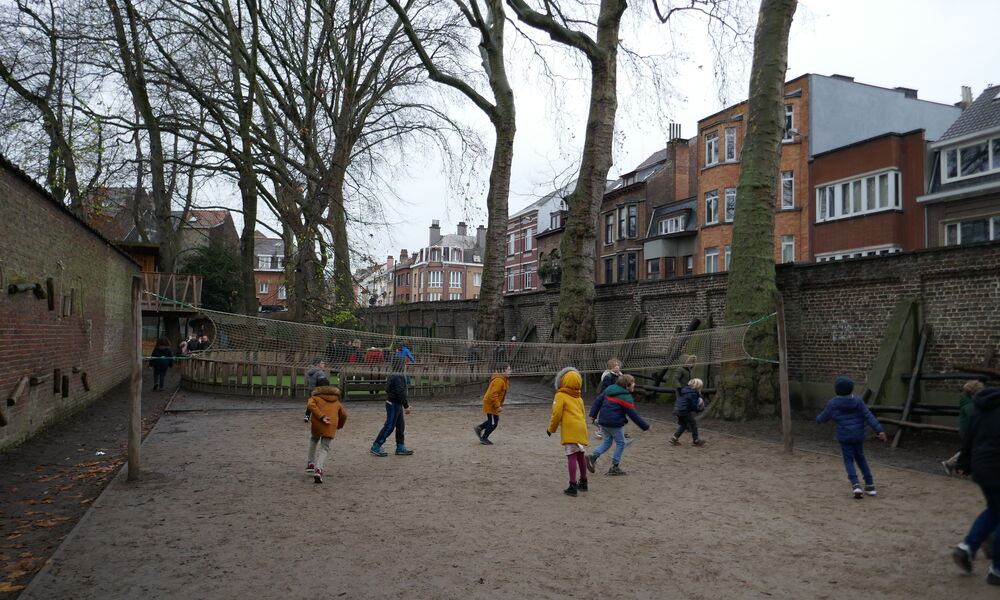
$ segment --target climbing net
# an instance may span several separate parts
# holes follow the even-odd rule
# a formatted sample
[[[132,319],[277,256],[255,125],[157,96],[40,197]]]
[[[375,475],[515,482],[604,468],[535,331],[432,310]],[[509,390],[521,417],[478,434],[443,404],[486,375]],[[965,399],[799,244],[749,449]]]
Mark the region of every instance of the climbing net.
[[[395,335],[319,326],[201,309],[213,325],[207,332],[212,337],[203,357],[218,360],[230,360],[285,367],[304,368],[323,359],[331,371],[343,370],[361,374],[384,374],[393,364],[395,356],[405,357],[406,370],[413,375],[489,375],[501,364],[509,364],[515,376],[549,376],[567,366],[573,366],[583,373],[599,373],[606,369],[608,359],[619,358],[627,371],[666,369],[689,362],[694,365],[715,364],[751,358],[744,346],[745,333],[756,322],[680,333],[589,344],[528,343],[515,341],[496,342]]]

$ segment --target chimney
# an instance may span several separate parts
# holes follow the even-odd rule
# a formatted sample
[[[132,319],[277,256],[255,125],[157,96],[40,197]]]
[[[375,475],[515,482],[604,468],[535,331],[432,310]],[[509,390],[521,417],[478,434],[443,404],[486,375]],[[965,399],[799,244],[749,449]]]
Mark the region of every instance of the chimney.
[[[394,257],[390,255],[390,256],[387,257],[386,267],[387,271],[393,271],[395,266],[395,261]]]
[[[406,249],[401,249],[399,257],[399,261],[401,265],[407,263],[409,259],[408,252]]]
[[[681,139],[681,124],[677,123],[670,123],[668,127],[669,127],[669,136],[668,141],[672,141]]]
[[[477,227],[476,238],[477,238],[476,247],[481,250],[484,250],[486,245],[486,228],[481,225]]]
[[[903,93],[906,98],[918,99],[918,90],[910,88],[902,87],[895,87],[894,89]]]
[[[440,225],[439,220],[432,220],[432,224],[429,229],[429,245],[434,246],[441,239],[440,230]]]
[[[467,234],[467,224],[464,222],[459,222],[457,225],[457,234],[460,236],[466,236]]]
[[[961,100],[959,105],[963,110],[967,108],[972,104],[973,100],[972,95],[972,91],[970,86],[961,86]]]

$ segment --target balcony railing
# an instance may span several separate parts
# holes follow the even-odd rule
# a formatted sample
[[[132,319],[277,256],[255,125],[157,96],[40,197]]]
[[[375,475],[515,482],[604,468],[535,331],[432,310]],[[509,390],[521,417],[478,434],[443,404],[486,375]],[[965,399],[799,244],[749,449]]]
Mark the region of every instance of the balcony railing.
[[[189,274],[150,272],[143,272],[143,291],[151,294],[142,293],[142,309],[146,311],[190,311],[190,306],[199,307],[201,303],[202,281],[202,276]]]

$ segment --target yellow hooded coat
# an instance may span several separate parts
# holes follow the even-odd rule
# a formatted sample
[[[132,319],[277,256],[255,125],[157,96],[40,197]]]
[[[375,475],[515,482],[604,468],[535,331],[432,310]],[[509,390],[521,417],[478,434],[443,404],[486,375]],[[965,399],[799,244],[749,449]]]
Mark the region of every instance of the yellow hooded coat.
[[[562,371],[558,380],[558,388],[554,398],[550,422],[547,431],[553,434],[557,428],[561,430],[561,444],[567,444],[576,443],[586,445],[590,442],[586,423],[584,405],[581,397],[582,377],[574,368]]]

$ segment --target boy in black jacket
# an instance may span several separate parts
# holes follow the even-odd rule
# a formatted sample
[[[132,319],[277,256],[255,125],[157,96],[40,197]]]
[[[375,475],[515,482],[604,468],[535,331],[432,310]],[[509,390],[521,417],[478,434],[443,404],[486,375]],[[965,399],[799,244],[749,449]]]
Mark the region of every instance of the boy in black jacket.
[[[404,441],[405,425],[404,414],[411,414],[407,398],[406,378],[403,374],[405,364],[401,356],[395,354],[389,359],[392,373],[387,379],[386,419],[385,424],[370,448],[370,454],[381,457],[387,456],[387,452],[381,448],[391,433],[395,431],[396,448],[395,455],[412,455],[413,451],[405,446]]]
[[[682,387],[675,402],[673,413],[677,418],[678,428],[670,439],[671,445],[680,445],[679,437],[686,431],[690,429],[693,439],[692,445],[697,446],[702,446],[706,443],[699,438],[698,428],[694,413],[703,411],[705,406],[704,401],[699,394],[703,386],[702,380],[695,378],[689,380],[687,384]]]
[[[956,469],[961,476],[969,475],[980,486],[986,501],[986,508],[975,520],[966,537],[952,552],[954,561],[967,573],[972,571],[973,560],[978,549],[990,534],[1000,535],[1000,386],[983,388],[974,398],[974,410],[970,418],[966,436],[962,441],[962,446]],[[1000,585],[1000,553],[994,550],[991,567],[986,578],[987,584]]]

